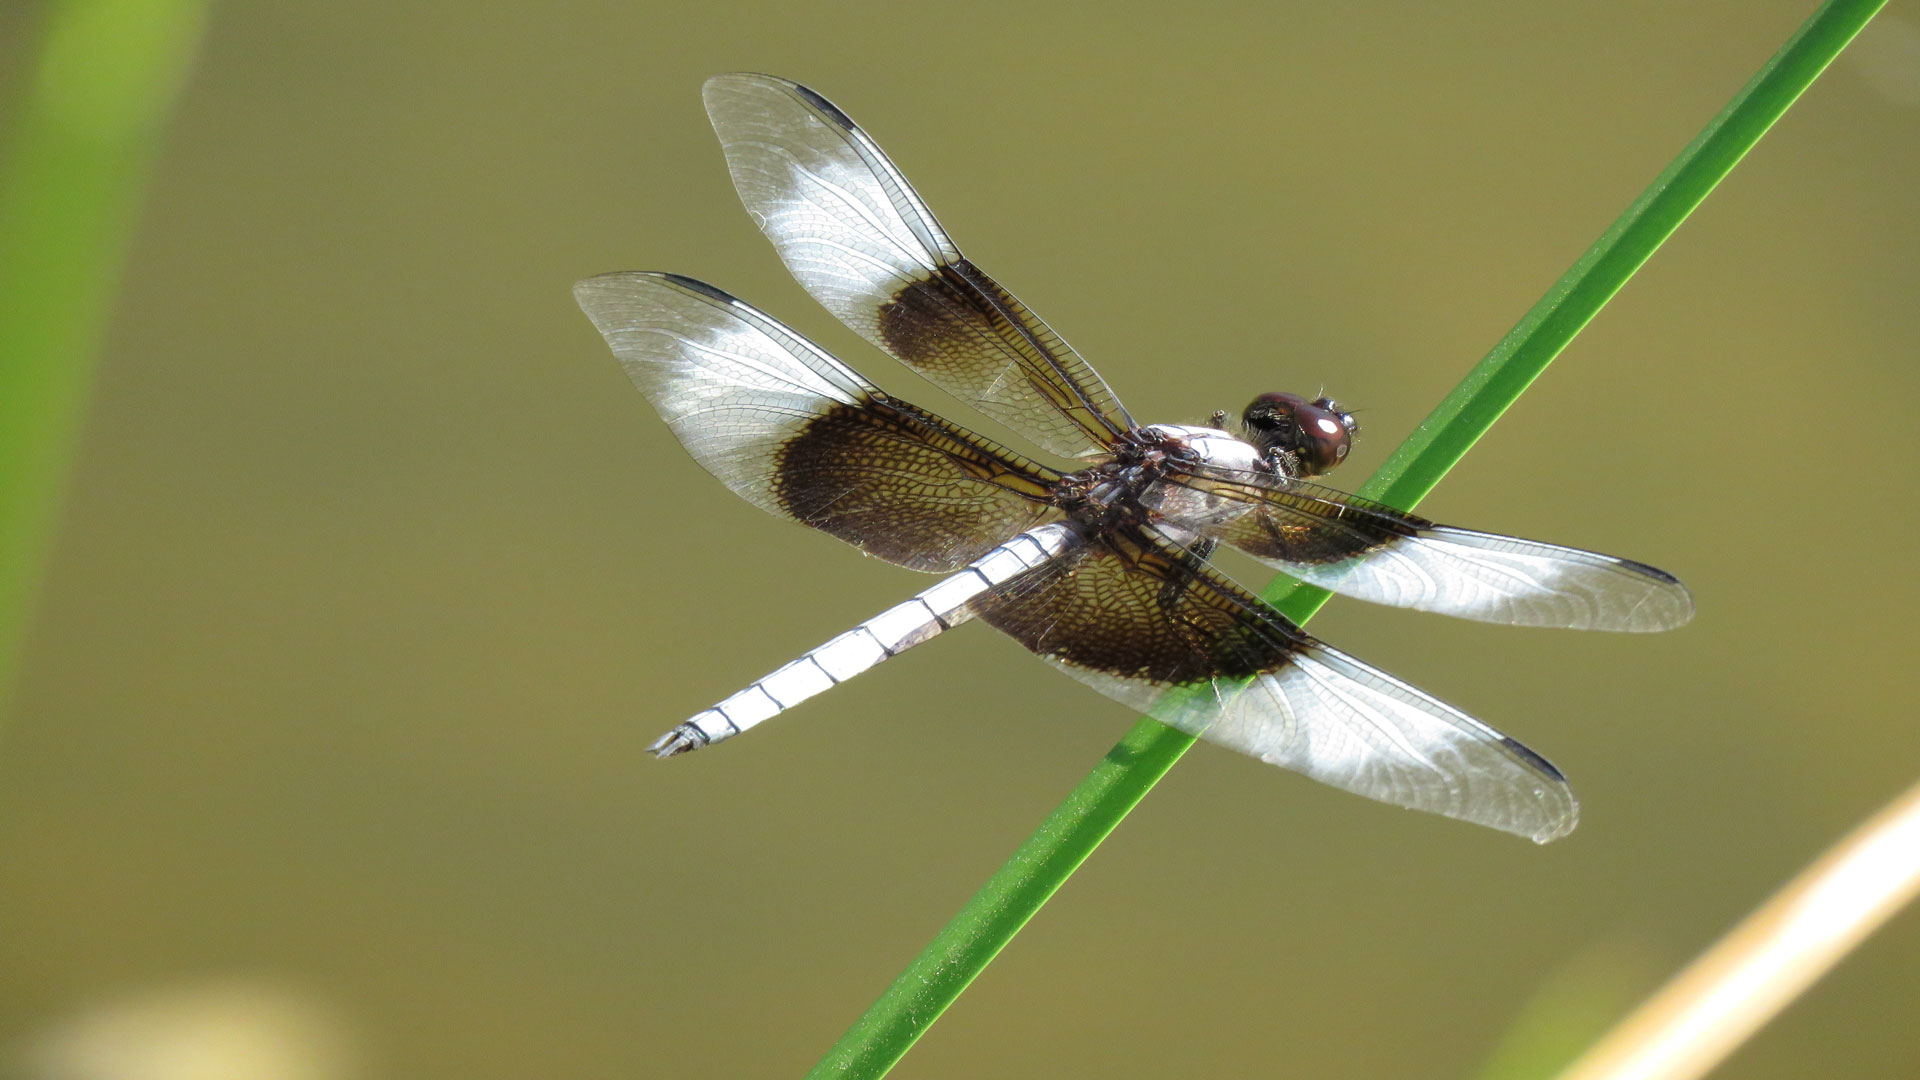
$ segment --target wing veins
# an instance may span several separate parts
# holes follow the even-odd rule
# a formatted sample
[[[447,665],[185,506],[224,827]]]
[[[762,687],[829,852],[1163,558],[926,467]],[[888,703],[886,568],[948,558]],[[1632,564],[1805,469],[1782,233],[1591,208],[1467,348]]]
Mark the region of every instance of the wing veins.
[[[774,150],[792,164],[795,171],[807,177],[822,188],[839,196],[840,201],[875,230],[889,245],[913,263],[930,272],[936,267],[924,257],[928,252],[915,252],[897,243],[888,235],[890,231],[863,201],[859,200],[843,187],[830,181],[801,164],[796,156],[788,149],[770,144],[756,142],[755,145]],[[808,203],[820,209],[826,209],[809,198]],[[899,267],[889,267],[897,272]],[[905,224],[905,215],[900,215]]]

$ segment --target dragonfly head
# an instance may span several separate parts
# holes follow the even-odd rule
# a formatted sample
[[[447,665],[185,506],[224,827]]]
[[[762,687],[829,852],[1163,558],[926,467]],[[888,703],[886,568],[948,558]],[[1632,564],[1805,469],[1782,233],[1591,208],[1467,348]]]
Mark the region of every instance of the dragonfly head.
[[[1346,458],[1358,428],[1355,419],[1330,398],[1322,397],[1311,400],[1290,393],[1269,393],[1258,396],[1243,412],[1242,421],[1246,440],[1265,452],[1281,451],[1291,454],[1304,477],[1329,472]]]

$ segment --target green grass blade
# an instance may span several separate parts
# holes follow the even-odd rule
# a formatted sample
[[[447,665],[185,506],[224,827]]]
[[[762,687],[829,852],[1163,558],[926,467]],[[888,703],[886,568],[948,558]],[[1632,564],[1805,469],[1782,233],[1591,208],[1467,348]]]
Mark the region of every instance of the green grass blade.
[[[92,368],[143,185],[170,103],[190,60],[204,16],[204,0],[60,0],[46,9],[42,50],[17,111],[0,178],[0,393],[0,711],[5,708],[42,558],[49,543],[63,480],[74,445]]]
[[[1437,407],[1359,490],[1369,497],[1409,510],[1436,485],[1884,5],[1885,0],[1828,0],[1576,263]],[[1192,744],[1195,738],[1145,718],[1133,727],[809,1073],[809,1077],[870,1080],[886,1073]],[[1280,578],[1264,594],[1282,611],[1302,623],[1326,601],[1326,592]]]

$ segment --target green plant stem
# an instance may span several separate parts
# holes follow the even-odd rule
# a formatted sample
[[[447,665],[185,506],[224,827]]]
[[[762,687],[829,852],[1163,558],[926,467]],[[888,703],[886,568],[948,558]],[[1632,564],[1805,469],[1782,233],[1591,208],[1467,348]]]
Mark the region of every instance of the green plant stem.
[[[1409,511],[1436,485],[1775,122],[1883,5],[1886,0],[1828,0],[1437,407],[1359,490],[1363,495]],[[892,1067],[1196,740],[1148,718],[1134,726],[808,1074],[814,1078],[878,1078]],[[1285,614],[1302,623],[1328,599],[1324,591],[1280,578],[1263,595]]]
[[[205,0],[59,0],[46,8],[42,48],[18,111],[0,180],[0,711],[4,711],[41,563],[47,548],[90,377],[141,192],[165,117],[197,42]]]

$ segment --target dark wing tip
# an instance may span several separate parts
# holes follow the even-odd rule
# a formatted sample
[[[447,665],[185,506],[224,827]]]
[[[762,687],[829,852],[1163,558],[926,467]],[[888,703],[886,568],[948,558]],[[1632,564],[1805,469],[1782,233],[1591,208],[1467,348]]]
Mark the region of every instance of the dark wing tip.
[[[1690,590],[1673,575],[1644,564],[1627,562],[1628,567],[1646,579],[1648,583],[1645,594],[1629,614],[1629,625],[1621,628],[1635,632],[1658,632],[1678,628],[1690,622],[1697,610]]]
[[[1656,567],[1635,560],[1625,559],[1618,559],[1621,564],[1644,576],[1665,584],[1680,587],[1684,592],[1684,586],[1677,577]]]
[[[1502,745],[1532,767],[1558,782],[1565,783],[1567,778],[1549,761],[1519,741],[1504,734],[1500,736]]]
[[[857,126],[851,118],[828,100],[808,87],[797,83],[786,83],[788,87],[805,102],[847,130],[857,130]]]
[[[670,272],[661,272],[651,275],[688,291],[693,292],[725,305],[731,305],[739,302],[736,297],[717,287],[701,280]]]
[[[828,119],[848,130],[857,130],[857,125],[850,117],[819,93],[800,83],[774,75],[752,72],[731,72],[710,76],[703,85],[703,98],[712,91],[730,86],[757,85],[783,91],[797,97],[802,103],[819,112]]]
[[[1550,786],[1536,789],[1535,794],[1543,808],[1563,804],[1558,812],[1533,832],[1525,833],[1524,828],[1508,830],[1522,833],[1537,844],[1546,844],[1570,834],[1578,824],[1578,803],[1564,774],[1548,760],[1518,740],[1504,734],[1499,734],[1500,745],[1517,759],[1540,775]]]
[[[1639,579],[1644,592],[1628,613],[1623,625],[1602,627],[1630,632],[1657,632],[1677,628],[1689,622],[1695,613],[1695,605],[1690,590],[1674,575],[1651,565],[1634,560],[1609,556],[1615,569]]]
[[[676,273],[655,271],[617,271],[592,276],[576,282],[573,288],[574,296],[583,303],[592,295],[623,289],[630,292],[634,287],[647,283],[661,283],[704,297],[726,307],[739,303],[737,298],[717,287],[703,281]]]

